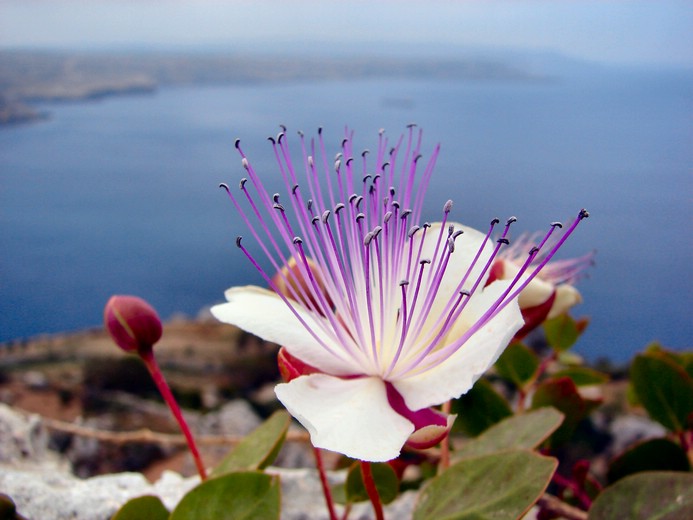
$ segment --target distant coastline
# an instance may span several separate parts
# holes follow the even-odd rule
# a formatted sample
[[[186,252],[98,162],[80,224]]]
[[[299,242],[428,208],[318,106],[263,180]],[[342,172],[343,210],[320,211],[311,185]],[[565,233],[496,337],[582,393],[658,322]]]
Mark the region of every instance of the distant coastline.
[[[0,126],[47,119],[48,114],[34,108],[36,103],[89,100],[122,95],[151,93],[164,86],[181,85],[239,84],[300,81],[340,80],[387,77],[451,79],[473,81],[547,81],[550,77],[530,71],[516,64],[501,60],[468,57],[437,59],[358,56],[334,58],[311,56],[262,55],[250,56],[246,54],[142,52],[137,53],[73,52],[61,52],[26,50],[0,50]]]

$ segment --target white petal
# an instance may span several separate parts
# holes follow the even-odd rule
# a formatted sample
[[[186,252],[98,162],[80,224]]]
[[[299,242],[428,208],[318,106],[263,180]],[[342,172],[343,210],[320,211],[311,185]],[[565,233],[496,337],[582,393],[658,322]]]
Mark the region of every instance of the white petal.
[[[292,355],[321,370],[336,375],[346,375],[361,374],[363,369],[344,351],[343,347],[326,334],[322,333],[320,322],[325,322],[324,318],[308,311],[299,305],[294,307],[306,324],[314,330],[333,352],[339,353],[340,357],[335,356],[325,349],[308,331],[279,296],[275,292],[253,286],[231,288],[224,293],[229,303],[217,305],[211,308],[212,314],[220,321],[234,325],[265,340],[277,343],[285,347]]]
[[[547,319],[553,318],[566,312],[575,305],[582,302],[582,298],[579,292],[572,286],[568,284],[561,284],[556,287],[556,295],[552,306],[547,317]]]
[[[324,374],[314,374],[299,377],[288,383],[278,385],[275,389],[276,395],[288,410],[309,432],[314,446],[337,452],[359,460],[375,462],[383,462],[396,458],[400,453],[402,447],[414,430],[413,424],[393,410],[388,403],[385,386],[381,379],[373,377],[341,379]]]
[[[484,243],[486,235],[474,229],[455,222],[448,222],[443,233],[443,248],[447,247],[446,239],[448,235],[447,226],[453,225],[456,232],[460,230],[464,232],[455,241],[455,248],[450,258],[440,289],[440,294],[445,296],[446,301],[454,293],[458,283],[462,280],[478,251]],[[442,223],[436,221],[426,232],[426,237],[424,241],[421,256],[433,260],[434,254]],[[492,243],[487,241],[484,247],[485,249],[468,278],[464,288],[470,289],[480,274],[493,247]],[[482,288],[488,275],[485,275],[480,285]],[[440,256],[440,249],[438,255]]]
[[[529,283],[521,293],[519,297],[519,304],[522,309],[534,307],[542,304],[548,300],[554,292],[555,286],[551,283],[541,279],[539,275]],[[519,273],[520,267],[512,262],[504,261],[503,279],[508,280],[512,279]],[[520,279],[519,284],[524,282],[532,271],[529,268]]]
[[[404,398],[407,406],[413,410],[440,404],[467,392],[478,378],[492,366],[515,334],[524,324],[516,299],[476,333],[449,358],[439,365],[417,375],[392,382]],[[509,282],[497,281],[488,286],[484,291],[471,299],[467,312],[472,312],[479,318],[508,286]],[[448,343],[468,327],[455,328],[447,339]]]

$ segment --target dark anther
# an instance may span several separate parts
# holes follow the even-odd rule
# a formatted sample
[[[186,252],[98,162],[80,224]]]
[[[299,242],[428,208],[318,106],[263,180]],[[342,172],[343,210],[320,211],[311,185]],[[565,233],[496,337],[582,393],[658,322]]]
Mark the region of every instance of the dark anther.
[[[285,210],[283,206],[281,204],[277,203],[273,205],[273,208],[278,210],[282,212],[286,211]]]
[[[347,167],[350,166],[350,165],[353,161],[354,160],[353,157],[349,157],[346,161],[346,165]]]
[[[412,128],[417,126],[417,124],[412,122],[412,123],[407,124],[407,128]]]
[[[276,144],[276,141],[274,137],[270,136],[268,138],[267,136],[267,140],[271,142],[273,146],[274,145]]]
[[[345,206],[343,203],[339,203],[335,206],[334,210],[335,214],[337,214],[346,207]]]
[[[401,280],[399,283],[399,285],[400,287],[409,285],[409,281],[405,280]]]
[[[240,139],[238,138],[236,138],[234,144],[235,148],[238,149],[240,148]]]
[[[497,241],[497,243],[502,244],[509,245],[510,242],[509,241],[507,238],[499,238]]]
[[[299,187],[299,184],[295,184],[292,188],[292,193],[294,196],[296,192]]]
[[[302,139],[304,136],[304,135],[303,131],[299,130],[298,129],[297,133]]]
[[[316,216],[314,216],[311,221],[312,224],[315,224],[320,221],[320,217]]]
[[[365,247],[369,246],[374,237],[373,233],[371,232],[369,232],[365,235],[363,243]]]
[[[362,196],[358,196],[355,203],[356,208],[359,208],[359,206],[361,203],[363,199],[363,197]]]
[[[577,217],[581,220],[589,217],[589,213],[586,209],[582,209]]]
[[[389,151],[389,155],[392,156],[396,151],[397,150],[396,147],[391,147]]]
[[[275,193],[273,196],[273,199],[275,203],[279,203],[279,199],[280,195],[279,193]]]
[[[424,222],[423,227],[426,228],[430,228],[431,226],[431,224],[427,222]]]
[[[355,194],[350,195],[348,200],[349,200],[350,203],[353,203],[354,201],[358,196],[358,195],[354,193]]]
[[[453,233],[452,238],[455,239],[459,236],[463,234],[465,232],[462,230],[458,230]]]
[[[462,296],[466,296],[468,297],[472,294],[467,290],[462,290],[458,293]]]
[[[423,259],[419,261],[419,264],[423,266],[423,265],[430,264],[431,264],[431,260],[429,259]]]
[[[242,178],[239,183],[239,189],[243,190],[248,179],[246,178]]]
[[[390,195],[394,197],[396,192],[395,188],[391,186],[389,189]]]
[[[355,220],[358,221],[365,218],[365,215],[362,213],[360,213],[356,215]]]
[[[408,237],[410,238],[414,237],[412,236],[421,229],[420,226],[416,225],[410,228],[408,232]]]
[[[322,127],[318,127],[318,134],[321,135],[323,130]]]
[[[367,149],[365,149],[361,154],[362,157],[364,157],[371,152]]]
[[[559,229],[563,227],[563,224],[560,222],[552,222],[550,225],[555,228],[559,228]]]
[[[450,224],[448,227],[448,236],[452,236],[452,235],[454,232],[454,225]]]
[[[373,176],[373,183],[374,185],[381,176],[380,174],[379,174],[377,174]]]
[[[329,210],[325,210],[322,215],[322,222],[325,223],[326,223],[331,213]]]
[[[381,167],[381,171],[385,171],[385,168],[391,164],[388,162],[384,162],[382,166]]]
[[[335,154],[335,159],[334,157],[335,162],[339,160],[343,157],[343,154],[340,152],[339,152]]]
[[[517,218],[513,216],[506,220],[506,225],[509,225],[517,221]]]
[[[500,219],[499,218],[495,218],[491,220],[491,225],[494,226],[500,223]]]
[[[539,248],[535,246],[530,249],[529,254],[531,256],[535,255],[537,252],[538,254]]]
[[[336,172],[340,172],[339,171],[341,165],[341,161],[340,159],[336,159],[334,163],[334,168]]]
[[[249,170],[249,163],[247,159],[248,158],[243,157],[241,161],[244,168],[244,169]]]
[[[382,128],[380,128],[378,133],[380,134],[378,135],[381,135],[386,131]]]
[[[241,246],[242,236],[241,237],[240,235],[236,237],[236,246],[240,248],[243,246]]]
[[[312,210],[313,200],[311,199],[310,198],[307,202],[307,207],[308,211],[310,211]]]
[[[393,214],[391,211],[389,211],[385,213],[383,217],[383,221],[386,223],[388,223],[391,218]]]
[[[414,163],[416,163],[422,158],[422,154],[417,154],[417,155],[413,160]]]
[[[363,178],[363,183],[365,184],[368,180],[368,179],[372,177],[370,174],[366,174]]]
[[[280,124],[279,127],[283,130],[281,131],[285,133],[287,131],[287,127],[284,124]]]
[[[278,134],[277,139],[277,141],[280,145],[282,140],[286,133],[282,132]]]
[[[405,209],[401,214],[400,218],[405,219],[412,213],[412,210],[410,209]]]
[[[341,146],[344,147],[345,145],[349,140],[348,138],[344,138],[342,141],[342,142]]]
[[[455,244],[453,239],[452,237],[448,237],[447,242],[448,248],[450,253],[453,253],[455,248]]]
[[[220,183],[219,186],[219,188],[223,188],[224,189],[228,192],[230,192],[230,190],[227,184],[225,183]]]
[[[452,200],[448,200],[445,204],[443,209],[445,213],[449,213],[450,212],[452,208],[453,202]]]
[[[296,244],[302,244],[303,241],[302,240],[300,237],[297,236],[293,238],[293,243]]]
[[[376,226],[373,230],[372,232],[374,236],[375,237],[376,237],[381,233],[383,228],[380,226]]]
[[[399,209],[400,207],[399,201],[393,200],[391,204],[394,208]]]

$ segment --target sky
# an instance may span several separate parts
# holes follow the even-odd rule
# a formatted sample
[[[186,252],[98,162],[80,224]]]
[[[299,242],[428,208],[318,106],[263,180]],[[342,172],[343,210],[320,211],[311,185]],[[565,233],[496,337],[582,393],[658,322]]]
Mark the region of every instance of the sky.
[[[330,44],[335,46],[358,44],[377,50],[378,46],[406,45],[410,47],[449,46],[508,48],[527,50],[557,51],[572,57],[613,64],[682,66],[693,67],[693,0],[592,0],[588,1],[560,0],[415,1],[411,0],[294,0],[0,0],[0,47],[97,48],[235,47],[239,48]]]

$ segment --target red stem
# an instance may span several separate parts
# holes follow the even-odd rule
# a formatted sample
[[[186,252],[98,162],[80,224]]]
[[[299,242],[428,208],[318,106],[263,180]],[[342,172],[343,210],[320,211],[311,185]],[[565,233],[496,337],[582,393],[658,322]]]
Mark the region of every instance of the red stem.
[[[450,456],[449,435],[446,435],[441,441],[440,447],[439,474],[449,468],[450,462]],[[451,410],[451,400],[444,402],[441,410],[446,416],[450,414]]]
[[[189,449],[194,459],[199,474],[202,481],[206,480],[207,477],[205,468],[191,432],[172,393],[159,368],[152,351],[140,351],[139,354],[145,365],[149,371],[158,389],[177,421],[181,430],[187,441]]]
[[[370,463],[365,461],[361,461],[361,471],[366,491],[373,506],[376,517],[376,520],[384,520],[384,515],[379,495],[373,477]]]
[[[588,494],[575,482],[557,473],[554,473],[553,480],[559,487],[566,488],[570,489],[575,496],[586,510],[590,509],[592,501]]]
[[[323,492],[330,518],[330,520],[339,520],[335,510],[334,504],[330,487],[327,478],[322,459],[321,453],[319,448],[313,447],[313,451],[316,459],[316,464],[319,474]]]

